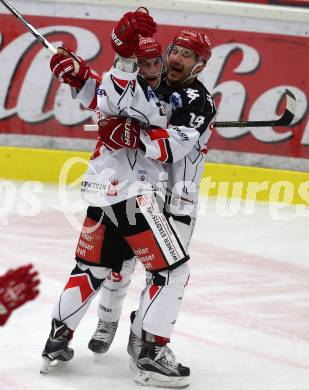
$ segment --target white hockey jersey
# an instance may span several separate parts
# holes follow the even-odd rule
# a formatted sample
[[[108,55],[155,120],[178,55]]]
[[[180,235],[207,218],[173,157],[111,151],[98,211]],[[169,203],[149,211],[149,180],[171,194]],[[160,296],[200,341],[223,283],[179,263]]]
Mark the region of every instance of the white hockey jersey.
[[[131,198],[143,193],[155,191],[165,196],[167,173],[164,165],[181,159],[190,152],[200,135],[196,129],[180,125],[172,126],[166,132],[167,124],[167,119],[163,105],[149,86],[144,83],[142,78],[137,78],[137,71],[132,73],[113,68],[105,74],[98,89],[95,79],[88,79],[78,96],[82,104],[87,108],[97,107],[100,113],[104,116],[118,115],[133,117],[145,124],[145,129],[141,131],[141,149],[132,150],[128,149],[122,149],[112,152],[103,147],[93,160],[91,160],[82,184],[82,191],[83,197],[91,206],[104,207]]]

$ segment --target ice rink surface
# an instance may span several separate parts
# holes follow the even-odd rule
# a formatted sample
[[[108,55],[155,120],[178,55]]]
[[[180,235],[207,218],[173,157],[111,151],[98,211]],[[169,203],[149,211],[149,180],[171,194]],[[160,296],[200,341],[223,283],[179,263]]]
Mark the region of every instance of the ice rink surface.
[[[309,216],[293,207],[277,208],[262,204],[246,205],[201,198],[201,209],[190,249],[191,278],[172,340],[171,346],[179,361],[191,367],[191,389],[220,390],[309,390]],[[77,204],[80,195],[75,189],[70,192],[68,201],[60,201],[56,187],[37,187],[34,197],[30,190],[14,184],[10,189],[0,207],[0,274],[8,269],[32,261],[41,274],[41,293],[37,299],[14,312],[4,328],[0,328],[0,390],[37,390],[138,389],[129,367],[126,349],[129,330],[129,313],[136,308],[139,294],[144,284],[144,270],[138,265],[126,299],[117,334],[109,352],[96,360],[86,345],[97,325],[95,300],[76,332],[71,345],[75,351],[74,359],[45,376],[40,375],[41,353],[50,329],[50,313],[74,265],[74,253],[79,233],[74,225],[83,220],[79,213],[72,217],[69,209]]]

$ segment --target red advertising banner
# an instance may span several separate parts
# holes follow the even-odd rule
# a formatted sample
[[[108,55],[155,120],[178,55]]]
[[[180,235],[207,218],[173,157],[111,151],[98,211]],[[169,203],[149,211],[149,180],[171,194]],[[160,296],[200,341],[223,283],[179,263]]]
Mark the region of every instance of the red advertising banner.
[[[293,91],[297,98],[297,109],[295,122],[291,128],[241,129],[225,129],[217,130],[211,140],[210,146],[214,149],[285,156],[309,159],[309,132],[307,94],[309,90],[308,70],[309,66],[309,41],[307,37],[217,29],[197,29],[208,34],[214,48],[211,60],[205,71],[206,85],[215,92],[218,114],[217,120],[230,120],[247,119],[260,120],[276,118],[282,111],[283,103],[280,98],[287,86]],[[50,53],[34,40],[33,36],[25,31],[25,27],[10,15],[0,14],[0,133],[49,136],[49,137],[96,138],[96,134],[84,132],[82,125],[86,123],[92,123],[93,114],[82,109],[77,101],[72,100],[69,88],[54,81],[49,68]],[[115,22],[108,21],[25,15],[27,19],[47,37],[55,46],[64,45],[78,52],[100,74],[111,66],[114,55],[110,46],[110,35]],[[167,45],[175,33],[186,26],[159,25],[158,36],[163,46]]]

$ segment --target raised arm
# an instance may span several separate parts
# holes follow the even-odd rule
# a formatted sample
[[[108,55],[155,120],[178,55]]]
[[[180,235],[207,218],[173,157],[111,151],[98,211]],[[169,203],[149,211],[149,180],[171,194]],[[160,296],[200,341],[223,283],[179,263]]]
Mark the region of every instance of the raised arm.
[[[156,29],[156,25],[151,16],[147,13],[138,10],[124,14],[115,27],[111,36],[111,44],[116,54],[113,66],[110,71],[105,74],[103,80],[93,71],[85,61],[70,50],[66,48],[58,48],[58,53],[53,56],[50,63],[51,71],[58,80],[68,85],[78,93],[73,96],[78,98],[86,109],[95,109],[101,105],[102,110],[112,113],[117,112],[128,106],[134,97],[137,73],[137,69],[136,60],[133,56],[139,41],[139,35],[148,36],[152,36]]]

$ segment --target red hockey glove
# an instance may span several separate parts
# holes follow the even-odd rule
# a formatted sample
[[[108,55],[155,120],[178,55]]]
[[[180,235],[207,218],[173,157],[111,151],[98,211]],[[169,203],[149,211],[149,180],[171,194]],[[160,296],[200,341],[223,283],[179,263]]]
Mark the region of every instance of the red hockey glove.
[[[118,150],[122,148],[135,149],[139,147],[140,141],[140,123],[135,119],[122,117],[112,116],[98,122],[99,128],[99,135],[103,143],[108,150],[113,151]]]
[[[41,281],[38,278],[38,272],[34,271],[32,264],[29,264],[6,272],[0,279],[0,325],[4,325],[14,309],[19,307],[28,301],[34,299],[39,293],[37,287]]]
[[[50,68],[55,77],[61,82],[68,84],[72,87],[80,90],[83,86],[86,80],[90,77],[97,79],[99,79],[97,75],[95,75],[88,65],[83,59],[67,48],[59,47],[57,54],[53,55],[50,61]]]
[[[115,52],[121,56],[121,57],[128,58],[132,56],[137,48],[139,43],[139,35],[146,37],[152,37],[156,30],[156,24],[151,16],[146,12],[136,11],[134,12],[129,12],[125,13],[115,27],[112,33],[111,40],[112,46]]]

